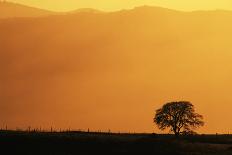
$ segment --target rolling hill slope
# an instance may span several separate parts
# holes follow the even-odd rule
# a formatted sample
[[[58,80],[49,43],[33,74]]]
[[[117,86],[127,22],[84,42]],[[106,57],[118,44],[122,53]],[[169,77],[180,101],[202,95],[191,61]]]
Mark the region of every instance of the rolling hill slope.
[[[0,18],[4,18],[21,17],[32,17],[47,16],[52,14],[56,14],[53,12],[36,8],[30,7],[23,5],[15,3],[8,2],[4,2],[0,1]]]

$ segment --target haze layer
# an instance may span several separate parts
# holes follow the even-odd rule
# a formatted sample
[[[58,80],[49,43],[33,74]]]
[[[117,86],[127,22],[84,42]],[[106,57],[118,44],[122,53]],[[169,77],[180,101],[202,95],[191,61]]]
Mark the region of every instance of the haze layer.
[[[226,132],[232,127],[226,119],[231,118],[232,98],[230,94],[232,85],[231,79],[232,75],[231,53],[232,49],[231,43],[232,29],[232,13],[224,11],[197,12],[187,13],[152,7],[142,7],[131,10],[112,13],[83,13],[35,18],[20,18],[0,20],[0,115],[0,122],[13,128],[17,127],[25,128],[29,126],[50,128],[50,126],[61,128],[88,129],[100,130],[150,132],[154,130],[153,119],[155,109],[159,108],[164,102],[179,100],[189,100],[197,107],[197,111],[205,116],[206,126],[201,132]]]

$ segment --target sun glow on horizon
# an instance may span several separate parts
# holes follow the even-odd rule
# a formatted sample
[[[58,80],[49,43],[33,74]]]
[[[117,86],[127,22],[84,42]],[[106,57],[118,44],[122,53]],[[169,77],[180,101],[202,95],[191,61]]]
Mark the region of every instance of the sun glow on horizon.
[[[232,10],[232,1],[230,0],[187,0],[189,1],[183,0],[174,0],[176,1],[170,0],[97,0],[99,1],[93,0],[55,0],[57,1],[51,0],[7,0],[9,1],[27,5],[44,9],[56,11],[69,11],[81,8],[91,8],[100,10],[105,11],[115,11],[125,9],[130,9],[135,7],[144,5],[157,6],[173,9],[178,10],[188,11],[197,10],[212,10],[219,9],[228,10]]]

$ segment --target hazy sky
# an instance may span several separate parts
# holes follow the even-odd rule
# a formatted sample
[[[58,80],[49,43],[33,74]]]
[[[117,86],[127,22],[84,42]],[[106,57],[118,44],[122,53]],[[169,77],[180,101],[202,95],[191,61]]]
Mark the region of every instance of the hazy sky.
[[[152,5],[166,7],[174,9],[183,10],[202,10],[221,9],[232,10],[232,1],[230,0],[8,0],[15,2],[38,7],[46,9],[58,11],[62,11],[73,10],[79,8],[94,8],[102,10],[112,11],[115,10],[132,8],[136,6],[145,5]]]
[[[40,126],[47,129],[51,127],[64,128],[100,130],[143,132],[157,131],[153,123],[154,111],[168,101],[185,100],[191,101],[196,107],[198,112],[205,117],[206,126],[199,131],[203,133],[227,133],[232,131],[232,124],[227,122],[232,116],[232,97],[231,93],[232,83],[232,48],[231,44],[232,28],[231,14],[193,13],[184,13],[176,14],[171,11],[164,14],[162,9],[157,9],[156,14],[151,13],[146,17],[143,12],[138,11],[131,14],[115,13],[114,16],[94,14],[90,16],[77,16],[69,15],[59,18],[53,16],[36,20],[27,19],[5,20],[0,24],[0,71],[0,128],[7,124],[9,128],[19,127],[25,129],[29,126],[36,128]],[[110,11],[144,5],[152,5],[184,10],[232,9],[232,0],[122,0],[14,0],[14,2],[51,10],[64,11],[82,8],[93,8]]]

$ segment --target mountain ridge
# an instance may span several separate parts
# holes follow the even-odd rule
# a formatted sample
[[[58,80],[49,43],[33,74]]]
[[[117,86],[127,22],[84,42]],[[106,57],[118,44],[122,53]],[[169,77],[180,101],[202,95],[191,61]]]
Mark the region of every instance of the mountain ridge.
[[[6,18],[23,17],[33,17],[46,16],[55,14],[56,13],[48,10],[46,10],[37,8],[24,5],[17,3],[10,2],[6,2],[2,1],[4,2],[0,2],[0,18]]]
[[[231,13],[232,11],[228,10],[206,10],[186,11],[180,11],[178,10],[155,6],[149,6],[147,5],[134,7],[133,9],[124,9],[116,11],[108,12],[102,11],[92,8],[82,8],[70,11],[62,12],[56,12],[48,10],[38,8],[25,5],[17,3],[0,1],[0,19],[6,18],[23,17],[41,17],[53,15],[65,15],[69,14],[88,13],[109,13],[128,12],[134,12],[153,13],[157,12],[170,13],[174,13],[172,12],[179,13],[220,13]]]

